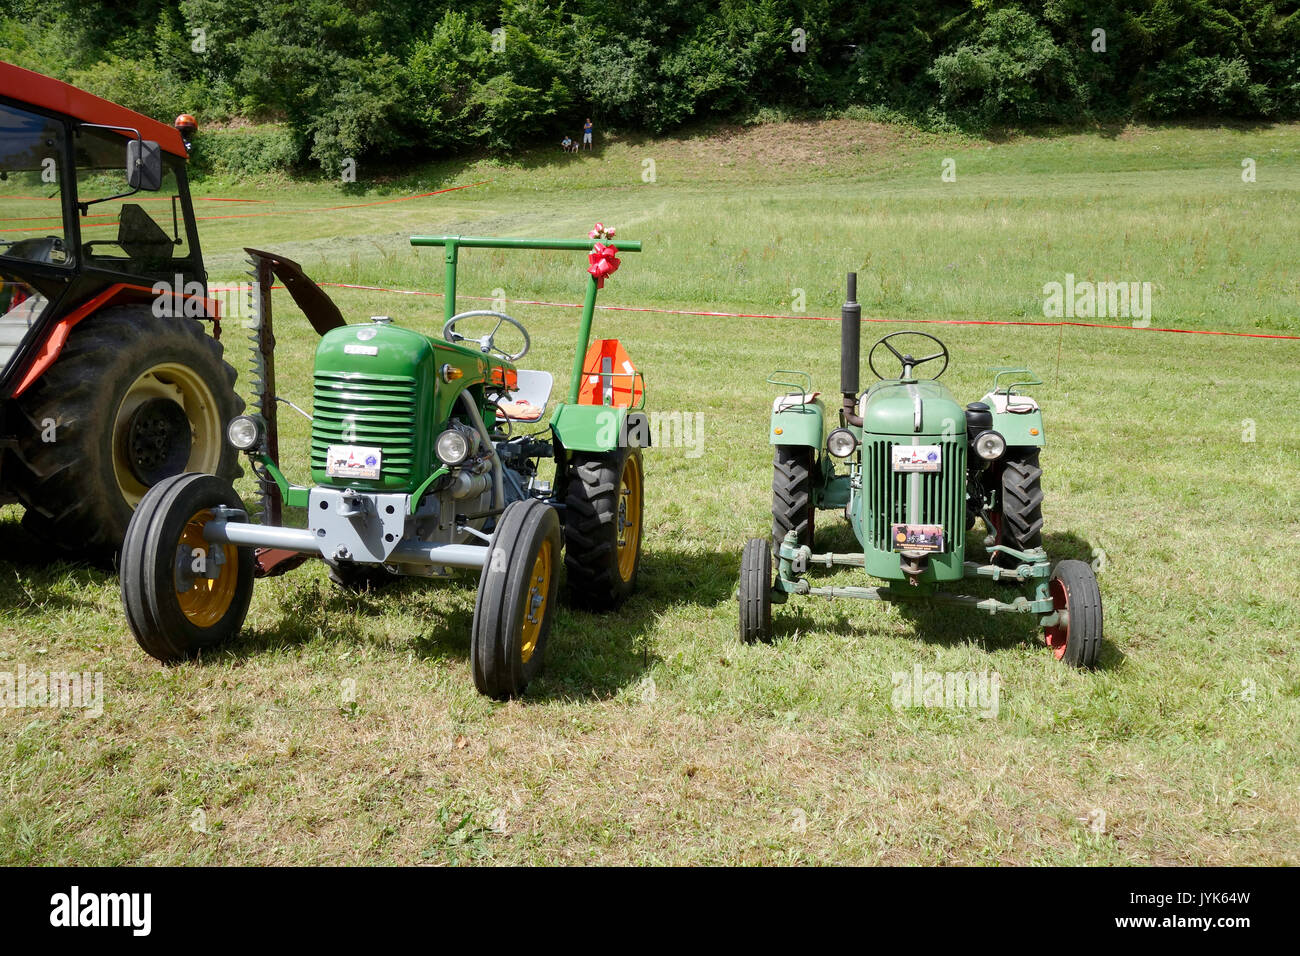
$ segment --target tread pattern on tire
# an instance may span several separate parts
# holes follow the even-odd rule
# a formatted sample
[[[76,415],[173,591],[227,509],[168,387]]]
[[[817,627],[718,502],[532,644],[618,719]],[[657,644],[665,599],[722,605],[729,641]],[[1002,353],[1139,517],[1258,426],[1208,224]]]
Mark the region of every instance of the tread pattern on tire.
[[[804,446],[775,446],[772,489],[773,551],[777,549],[789,530],[795,530],[800,545],[812,545],[815,522],[812,489],[814,454],[812,449]]]
[[[558,590],[558,558],[561,547],[559,521],[553,508],[537,500],[530,499],[510,504],[503,513],[489,545],[488,562],[480,576],[471,631],[471,668],[476,688],[485,695],[500,700],[520,695],[541,668]],[[532,569],[531,545],[521,558],[520,542],[527,545],[538,535],[552,538],[554,560],[547,604],[548,613],[532,656],[526,663],[518,660],[510,643],[517,628],[519,610],[510,599],[525,584]],[[498,557],[498,548],[507,549],[502,566]]]
[[[753,538],[746,542],[742,555],[739,595],[740,610],[739,615],[741,641],[748,644],[769,640],[771,632],[771,605],[770,590],[772,583],[772,554],[767,542],[763,539]]]
[[[1042,510],[1043,496],[1041,485],[1042,471],[1038,463],[1038,451],[1035,449],[1022,457],[1006,461],[1001,472],[998,508],[1001,527],[998,536],[998,543],[1020,551],[1041,547],[1043,520]],[[1015,566],[1017,560],[999,552],[995,554],[994,562],[1006,566]]]
[[[162,662],[177,662],[235,636],[242,625],[252,596],[254,556],[251,548],[236,548],[236,572],[240,575],[229,610],[220,622],[203,631],[183,619],[178,606],[163,606],[163,600],[175,602],[174,573],[176,540],[163,529],[173,517],[177,501],[187,497],[194,499],[193,510],[183,517],[218,503],[242,509],[242,502],[227,481],[210,475],[187,473],[162,480],[147,492],[129,523],[123,543],[119,574],[121,598],[128,623],[141,649]]]
[[[100,452],[88,455],[85,446],[111,434],[115,391],[131,383],[121,381],[135,362],[142,372],[166,347],[204,350],[209,368],[204,376],[218,403],[222,427],[245,407],[235,390],[236,370],[223,360],[223,346],[205,332],[201,323],[193,319],[156,317],[147,305],[125,305],[107,308],[75,326],[57,360],[24,394],[11,403],[20,448],[9,457],[8,482],[27,511],[24,524],[34,533],[65,550],[96,560],[107,560],[122,544],[131,513],[114,480],[110,486],[111,458],[105,471]],[[242,476],[238,453],[223,440],[218,476],[232,482]],[[56,421],[59,441],[43,441],[44,422]]]
[[[1083,669],[1094,668],[1101,648],[1103,633],[1103,612],[1098,582],[1090,565],[1083,561],[1068,559],[1060,562],[1053,571],[1053,577],[1061,580],[1068,592],[1070,624],[1066,650],[1062,659],[1073,666]]]
[[[625,460],[631,454],[641,459],[641,450],[633,445],[603,453],[576,453],[570,465],[565,497],[564,556],[569,604],[577,607],[595,610],[610,610],[620,605],[634,592],[639,568],[639,552],[645,535],[639,534],[637,567],[629,581],[624,582],[619,575],[617,550],[619,489]],[[644,523],[644,500],[639,511]]]

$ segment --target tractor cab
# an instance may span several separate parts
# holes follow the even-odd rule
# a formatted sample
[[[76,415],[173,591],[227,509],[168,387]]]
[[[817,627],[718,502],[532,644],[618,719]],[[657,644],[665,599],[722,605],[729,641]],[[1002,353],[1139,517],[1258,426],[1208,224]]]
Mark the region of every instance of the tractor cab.
[[[224,442],[224,425],[242,406],[220,344],[219,314],[209,299],[186,176],[187,150],[178,130],[50,77],[0,62],[0,363],[0,498],[15,498],[25,507],[24,526],[69,554],[109,562],[121,543],[133,508],[160,479],[185,471],[205,471],[233,478],[239,474],[238,457]]]

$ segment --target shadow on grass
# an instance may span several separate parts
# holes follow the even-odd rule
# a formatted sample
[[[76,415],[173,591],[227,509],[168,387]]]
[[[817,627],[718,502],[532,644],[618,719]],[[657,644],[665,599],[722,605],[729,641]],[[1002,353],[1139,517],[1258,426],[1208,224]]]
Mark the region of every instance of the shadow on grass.
[[[0,520],[0,571],[0,608],[21,615],[38,615],[60,610],[91,607],[95,604],[57,591],[64,586],[69,575],[75,575],[86,585],[99,586],[115,579],[115,571],[102,564],[94,564],[75,560],[26,530],[18,520]]]
[[[734,593],[739,567],[739,552],[668,552],[648,549],[643,552],[636,593],[619,609],[601,614],[572,609],[566,599],[567,582],[563,582],[545,653],[545,666],[524,697],[534,701],[608,697],[637,682],[658,659],[650,637],[665,607],[691,605],[714,607]],[[259,627],[245,627],[238,639],[219,653],[204,659],[207,664],[271,653],[322,639],[341,645],[367,641],[366,622],[384,616],[396,600],[407,610],[420,607],[433,592],[460,591],[452,607],[442,600],[436,608],[429,601],[428,623],[412,644],[421,659],[461,661],[468,667],[477,576],[468,573],[446,580],[399,577],[383,588],[361,592],[348,591],[314,578],[290,588],[275,619]]]
[[[635,594],[619,609],[604,615],[578,611],[563,605],[552,626],[545,671],[526,696],[538,700],[567,699],[583,696],[605,697],[638,682],[658,659],[651,637],[666,609],[688,607],[714,608],[731,598],[737,587],[740,551],[644,550]]]

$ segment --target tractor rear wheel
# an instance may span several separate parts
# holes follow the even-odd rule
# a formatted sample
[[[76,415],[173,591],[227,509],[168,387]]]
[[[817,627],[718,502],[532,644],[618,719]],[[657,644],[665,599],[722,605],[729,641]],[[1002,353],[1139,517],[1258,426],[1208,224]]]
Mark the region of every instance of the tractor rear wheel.
[[[1043,494],[1041,486],[1041,472],[1038,449],[1032,449],[1021,456],[1005,462],[1001,471],[998,506],[994,513],[995,527],[990,529],[995,538],[995,542],[1022,552],[1041,547],[1043,518],[1042,511]],[[994,562],[1006,567],[1016,567],[1021,561],[1001,552],[995,552]]]
[[[213,509],[219,505],[243,511],[244,505],[230,483],[216,476],[190,473],[163,479],[145,494],[129,523],[121,553],[120,592],[129,626],[141,648],[161,662],[176,662],[232,639],[239,631],[247,614],[254,584],[254,550],[206,541],[203,527],[215,517]]]
[[[1049,584],[1055,610],[1059,616],[1057,624],[1045,628],[1045,640],[1057,659],[1082,669],[1089,669],[1095,666],[1102,642],[1103,624],[1102,607],[1098,584],[1092,567],[1085,562],[1077,560],[1063,560],[1053,570]]]
[[[769,640],[771,636],[772,553],[766,540],[751,537],[746,543],[742,555],[739,592],[739,603],[740,639],[747,644]]]
[[[811,547],[814,535],[813,477],[815,464],[815,453],[811,447],[792,445],[776,446],[774,458],[774,472],[772,485],[773,551],[777,551],[786,534],[793,529],[797,533],[799,546],[807,545]]]
[[[19,448],[9,476],[17,497],[26,508],[25,526],[60,548],[96,560],[109,560],[122,542],[134,508],[150,488],[167,477],[186,472],[213,474],[232,482],[241,475],[237,452],[225,439],[226,424],[245,407],[234,390],[235,370],[222,359],[222,348],[194,319],[157,317],[145,304],[110,307],[75,326],[58,360],[15,402]]]
[[[569,467],[565,501],[565,563],[569,604],[592,610],[608,610],[621,605],[635,590],[642,547],[644,503],[644,477],[641,450],[633,445],[602,453],[576,453]]]
[[[561,541],[559,520],[553,508],[534,498],[511,503],[503,512],[488,549],[488,560],[481,573],[471,632],[471,664],[476,688],[483,694],[501,700],[520,695],[541,668],[555,606],[558,587]]]

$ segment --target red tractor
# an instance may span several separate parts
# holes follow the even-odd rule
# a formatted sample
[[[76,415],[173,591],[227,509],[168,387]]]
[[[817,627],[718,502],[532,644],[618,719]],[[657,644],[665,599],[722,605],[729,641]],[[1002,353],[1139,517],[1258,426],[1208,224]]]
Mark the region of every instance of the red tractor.
[[[24,526],[43,539],[84,558],[107,559],[119,548],[134,507],[151,485],[182,472],[212,473],[232,480],[240,475],[236,451],[225,440],[225,425],[244,408],[234,389],[236,371],[223,360],[218,309],[209,293],[186,175],[188,150],[182,131],[53,79],[0,61],[0,501],[25,506]]]

